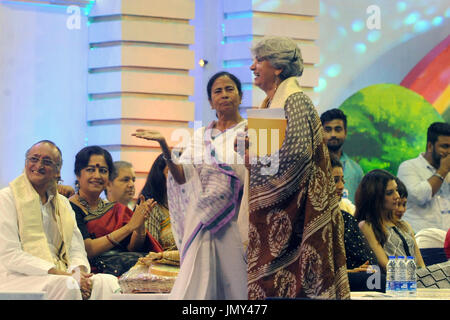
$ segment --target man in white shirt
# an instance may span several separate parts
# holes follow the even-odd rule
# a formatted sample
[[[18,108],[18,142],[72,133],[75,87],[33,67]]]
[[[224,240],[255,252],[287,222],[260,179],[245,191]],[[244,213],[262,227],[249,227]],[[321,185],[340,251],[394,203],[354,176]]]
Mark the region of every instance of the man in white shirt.
[[[74,213],[67,199],[56,191],[56,185],[62,163],[61,151],[52,141],[44,140],[33,145],[27,152],[24,173],[14,180],[8,186],[0,191],[0,291],[36,291],[45,292],[47,299],[106,299],[114,292],[120,290],[117,278],[111,275],[98,274],[94,275],[90,273],[90,268],[81,234],[77,227]]]
[[[425,228],[437,228],[446,231],[450,228],[450,175],[447,174],[450,170],[450,123],[436,122],[429,126],[427,134],[427,145],[426,152],[413,159],[405,161],[399,166],[397,177],[406,185],[409,194],[408,201],[408,206],[404,216],[405,220],[410,223],[413,229],[416,233]]]

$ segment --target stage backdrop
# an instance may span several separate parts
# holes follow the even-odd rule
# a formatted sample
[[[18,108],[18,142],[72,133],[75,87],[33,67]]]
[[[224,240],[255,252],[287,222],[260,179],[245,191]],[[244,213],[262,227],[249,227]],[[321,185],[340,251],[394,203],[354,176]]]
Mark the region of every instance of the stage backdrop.
[[[320,112],[333,108],[341,108],[348,117],[348,137],[344,147],[345,152],[359,162],[365,172],[377,168],[382,168],[396,174],[399,164],[404,160],[417,157],[419,153],[425,151],[427,127],[434,121],[449,121],[450,84],[450,40],[449,36],[450,24],[450,8],[447,1],[427,1],[423,0],[399,1],[386,0],[374,1],[361,0],[357,1],[345,1],[321,0],[320,22],[321,32],[318,42],[321,50],[319,86],[314,89],[319,93],[319,108]]]
[[[0,160],[0,188],[4,187],[22,172],[25,164],[25,152],[33,143],[43,139],[53,140],[62,149],[63,159],[62,177],[66,184],[74,184],[73,167],[75,155],[85,144],[87,126],[86,117],[87,92],[88,40],[87,17],[85,11],[86,7],[76,7],[78,11],[67,11],[67,6],[48,5],[40,3],[31,3],[7,1],[0,1],[0,146],[2,153]]]
[[[292,36],[301,48],[306,65],[305,73],[301,80],[305,92],[311,97],[320,113],[332,108],[342,108],[349,116],[349,137],[344,150],[360,162],[365,171],[379,166],[395,173],[400,162],[425,150],[426,127],[433,121],[449,121],[449,97],[448,44],[450,9],[446,0],[340,0],[214,0],[170,0],[164,2],[148,0],[113,0],[31,1],[0,1],[0,74],[2,86],[0,93],[0,145],[2,152],[0,163],[0,188],[4,186],[23,171],[25,150],[34,142],[41,139],[51,139],[61,147],[64,161],[62,176],[67,184],[74,184],[73,164],[76,151],[94,142],[110,148],[116,160],[135,152],[141,182],[152,164],[144,160],[152,145],[134,145],[122,137],[137,123],[151,126],[178,125],[194,127],[196,123],[204,124],[214,119],[206,95],[206,82],[213,73],[224,69],[237,73],[244,83],[244,102],[241,113],[245,116],[246,108],[258,105],[264,95],[252,83],[250,46],[267,34]],[[123,92],[128,76],[141,79],[157,74],[187,78],[188,89],[180,94],[171,92]],[[165,119],[155,121],[155,112],[150,121],[143,116],[136,119],[137,110],[127,102],[142,99],[144,94],[152,105],[166,99],[173,108],[182,104],[188,106],[189,112],[185,118],[167,117],[165,108],[158,107]],[[128,25],[138,29],[137,24],[181,28],[190,35],[171,44],[149,39],[147,33],[127,34]],[[161,58],[173,59],[176,55],[142,57],[139,52],[176,52],[183,55],[187,63],[161,67]],[[102,141],[95,140],[95,130],[101,128],[121,134]],[[185,5],[184,16],[171,16],[170,6]],[[94,89],[119,89],[119,93],[96,95]],[[140,65],[126,66],[128,57],[138,58]],[[113,110],[107,106],[103,97],[114,103]],[[158,36],[158,28],[151,28],[153,38]],[[108,34],[117,37],[108,42]],[[138,89],[145,87],[134,81]],[[108,82],[101,80],[108,74]],[[202,59],[209,63],[199,64]]]

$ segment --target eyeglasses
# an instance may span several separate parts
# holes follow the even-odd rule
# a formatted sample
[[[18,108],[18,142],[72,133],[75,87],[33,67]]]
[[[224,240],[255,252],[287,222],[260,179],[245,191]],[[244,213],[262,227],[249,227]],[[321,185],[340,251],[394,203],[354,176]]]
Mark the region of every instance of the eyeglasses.
[[[33,156],[26,158],[28,161],[34,164],[37,164],[39,161],[43,165],[47,167],[55,167],[58,165],[54,161],[50,159],[42,158],[43,159]]]

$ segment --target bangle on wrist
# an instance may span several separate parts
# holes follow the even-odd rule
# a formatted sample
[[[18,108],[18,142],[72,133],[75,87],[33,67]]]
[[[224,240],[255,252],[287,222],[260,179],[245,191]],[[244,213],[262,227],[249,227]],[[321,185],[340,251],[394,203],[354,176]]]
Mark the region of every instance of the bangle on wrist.
[[[118,242],[112,238],[111,233],[109,234],[107,234],[106,237],[109,242],[114,246],[121,246],[119,242]]]
[[[442,181],[444,181],[444,177],[438,173],[437,172],[432,175],[437,177]]]
[[[146,232],[145,231],[142,233],[135,231],[135,232],[137,235],[138,236],[142,238],[146,236]]]

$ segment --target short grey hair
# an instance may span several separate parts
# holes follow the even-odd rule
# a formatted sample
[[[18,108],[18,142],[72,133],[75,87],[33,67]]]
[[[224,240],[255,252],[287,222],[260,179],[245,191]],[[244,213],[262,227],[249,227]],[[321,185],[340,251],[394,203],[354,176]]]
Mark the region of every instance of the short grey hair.
[[[112,181],[113,181],[118,177],[120,169],[125,168],[131,168],[133,167],[131,163],[126,161],[116,161],[112,164],[114,164],[114,169],[111,174],[110,179]]]
[[[252,54],[258,59],[266,59],[275,69],[283,69],[279,77],[283,80],[296,75],[298,77],[302,75],[304,67],[301,52],[296,43],[291,39],[287,37],[265,37],[253,46],[251,49]]]
[[[35,143],[28,149],[27,150],[25,154],[25,158],[27,159],[30,151],[35,146],[42,143],[48,144],[52,146],[57,150],[58,154],[58,158],[56,162],[56,166],[59,171],[62,167],[62,161],[63,163],[62,157],[62,153],[60,149],[53,141],[49,140],[41,140]]]

